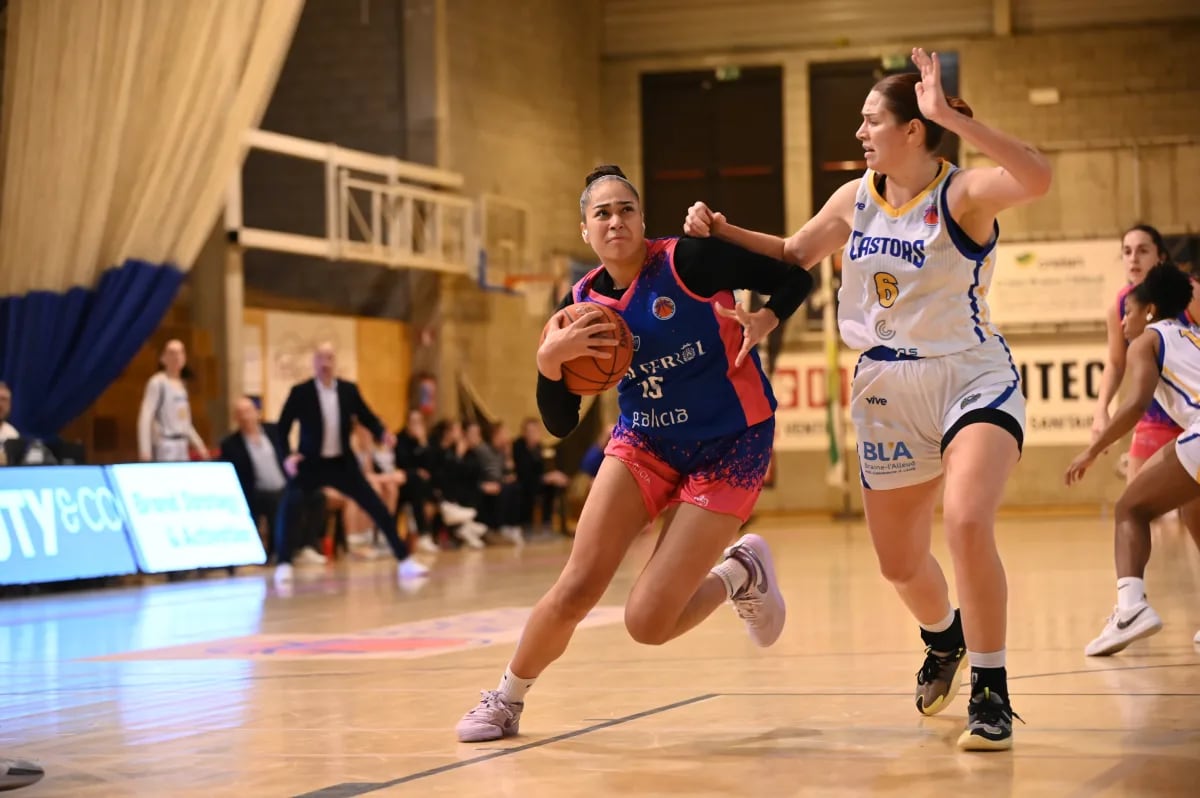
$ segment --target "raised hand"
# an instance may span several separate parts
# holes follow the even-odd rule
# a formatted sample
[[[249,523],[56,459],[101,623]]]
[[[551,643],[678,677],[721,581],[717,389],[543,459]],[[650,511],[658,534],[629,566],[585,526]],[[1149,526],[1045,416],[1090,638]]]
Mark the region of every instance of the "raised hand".
[[[727,308],[717,303],[718,313],[727,318],[736,319],[743,328],[743,344],[735,360],[734,366],[740,366],[752,349],[769,335],[779,322],[778,318],[771,310],[764,308],[751,313],[741,304],[735,304],[734,308]]]
[[[684,224],[684,231],[686,235],[696,237],[708,237],[716,232],[716,227],[725,223],[725,216],[719,212],[714,212],[703,202],[696,202],[689,209]]]
[[[922,48],[913,48],[911,58],[920,71],[921,81],[915,85],[915,89],[919,110],[926,119],[935,122],[951,110],[942,87],[940,61],[937,53],[929,54]]]

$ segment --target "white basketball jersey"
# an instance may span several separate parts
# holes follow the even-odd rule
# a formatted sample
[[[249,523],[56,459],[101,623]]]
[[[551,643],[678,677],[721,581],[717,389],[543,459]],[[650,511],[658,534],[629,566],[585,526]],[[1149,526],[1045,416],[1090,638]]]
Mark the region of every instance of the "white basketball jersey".
[[[1175,318],[1152,323],[1148,328],[1156,331],[1160,338],[1160,379],[1155,391],[1155,398],[1170,418],[1180,427],[1186,429],[1200,422],[1200,326],[1186,325]]]
[[[858,187],[852,233],[844,251],[838,313],[841,336],[848,346],[861,350],[882,346],[920,357],[940,356],[968,349],[999,333],[990,323],[986,296],[993,272],[998,224],[991,238],[982,248],[973,243],[950,218],[945,193],[957,168],[944,160],[936,177],[926,189],[900,208],[891,207],[876,188],[876,173],[867,169]]]

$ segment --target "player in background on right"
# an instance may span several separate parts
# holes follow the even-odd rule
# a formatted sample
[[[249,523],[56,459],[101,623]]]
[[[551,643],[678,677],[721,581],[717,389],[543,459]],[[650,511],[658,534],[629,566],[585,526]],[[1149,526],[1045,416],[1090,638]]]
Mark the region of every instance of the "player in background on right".
[[[1136,640],[1156,634],[1163,623],[1146,598],[1144,574],[1151,552],[1150,521],[1164,513],[1200,498],[1200,328],[1180,319],[1194,295],[1194,284],[1185,273],[1165,262],[1151,268],[1139,285],[1126,297],[1127,311],[1123,321],[1124,337],[1130,341],[1127,357],[1133,390],[1097,437],[1072,463],[1065,474],[1068,486],[1080,480],[1098,455],[1135,427],[1153,401],[1157,401],[1171,420],[1184,430],[1171,445],[1164,446],[1149,458],[1119,498],[1115,508],[1115,555],[1117,575],[1117,604],[1100,635],[1089,643],[1084,652],[1090,656],[1104,656],[1119,652]],[[1200,536],[1192,529],[1195,543],[1200,547]],[[1193,640],[1200,644],[1200,631]]]

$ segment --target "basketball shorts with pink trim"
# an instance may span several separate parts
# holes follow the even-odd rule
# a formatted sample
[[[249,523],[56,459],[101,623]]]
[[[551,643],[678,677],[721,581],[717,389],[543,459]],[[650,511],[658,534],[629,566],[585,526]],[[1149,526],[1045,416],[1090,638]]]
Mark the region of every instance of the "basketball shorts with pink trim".
[[[762,490],[773,448],[775,421],[773,417],[736,433],[705,441],[680,441],[649,436],[618,423],[604,453],[621,460],[636,478],[647,513],[654,519],[671,504],[688,503],[710,511],[735,516],[744,522],[748,519]]]

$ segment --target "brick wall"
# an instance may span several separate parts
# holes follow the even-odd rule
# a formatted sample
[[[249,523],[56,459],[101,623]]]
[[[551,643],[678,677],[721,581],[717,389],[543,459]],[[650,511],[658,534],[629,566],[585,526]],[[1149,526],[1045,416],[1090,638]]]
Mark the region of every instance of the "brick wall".
[[[577,198],[588,169],[609,154],[600,146],[598,116],[603,88],[600,83],[598,5],[595,1],[562,3],[555,0],[532,0],[517,4],[476,3],[471,0],[446,0],[448,120],[448,153],[444,167],[463,174],[467,194],[492,193],[526,204],[531,211],[531,261],[525,268],[536,272],[547,268],[551,252],[591,253],[579,238]],[[528,312],[524,298],[479,292],[468,280],[449,280],[443,285],[442,385],[452,385],[455,371],[461,367],[493,413],[512,423],[535,410],[536,344],[546,316],[544,309]]]
[[[1200,24],[1193,20],[1164,25],[1032,34],[990,39],[944,38],[923,43],[932,49],[959,51],[963,93],[979,117],[1038,145],[1048,145],[1057,170],[1053,192],[1035,205],[1002,214],[1001,223],[1007,240],[1115,235],[1140,217],[1171,231],[1200,230],[1200,185],[1186,177],[1200,172],[1200,61],[1188,54],[1200,50]],[[910,42],[880,42],[876,44],[833,48],[757,50],[726,53],[697,49],[687,53],[611,57],[602,66],[604,140],[617,161],[638,166],[641,156],[638,80],[643,72],[701,69],[723,64],[780,65],[784,68],[786,217],[790,229],[797,229],[811,216],[809,147],[808,68],[811,63],[880,57],[902,51]],[[1060,476],[1076,452],[1070,447],[1029,449],[1008,488],[1007,502],[1021,505],[1110,504],[1121,488],[1115,480],[1095,479],[1064,495]],[[767,491],[760,506],[765,510],[829,507],[832,498],[821,481],[800,479],[797,475],[823,473],[824,456],[787,452],[780,455],[781,490]],[[1032,106],[1027,99],[1029,88],[1057,87],[1062,100],[1054,106]],[[1096,473],[1110,474],[1115,448]],[[1141,139],[1137,150],[1117,139]],[[967,152],[968,163],[981,161]]]
[[[404,91],[403,0],[371,0],[362,3],[339,0],[307,0],[275,91],[260,128],[364,151],[404,158],[406,143]],[[294,300],[319,300],[327,310],[404,319],[409,314],[407,274],[374,266],[252,250],[245,255],[246,287]],[[251,150],[243,171],[244,217],[248,226],[319,236],[325,233],[324,165]]]

